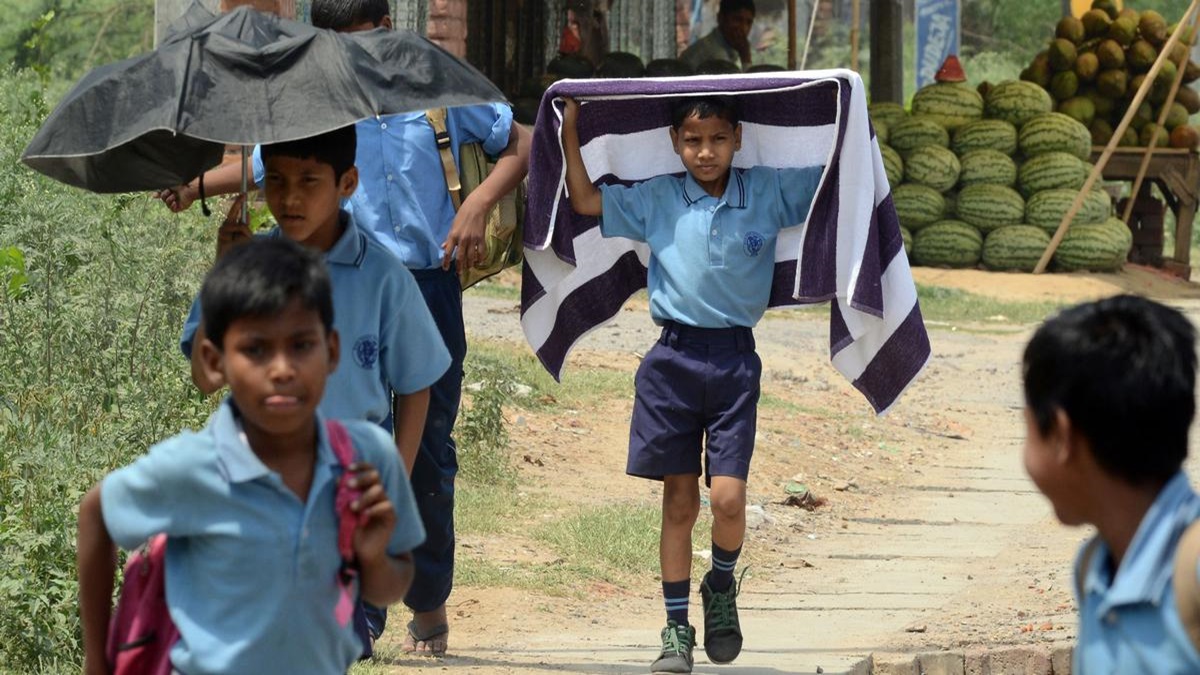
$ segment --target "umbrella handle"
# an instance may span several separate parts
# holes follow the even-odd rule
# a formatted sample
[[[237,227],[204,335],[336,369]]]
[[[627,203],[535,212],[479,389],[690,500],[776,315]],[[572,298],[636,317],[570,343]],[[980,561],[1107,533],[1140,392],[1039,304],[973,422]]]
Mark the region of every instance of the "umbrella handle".
[[[248,185],[247,164],[249,157],[249,153],[248,146],[244,145],[241,148],[241,192],[242,198],[241,219],[243,223],[249,223],[248,214]]]

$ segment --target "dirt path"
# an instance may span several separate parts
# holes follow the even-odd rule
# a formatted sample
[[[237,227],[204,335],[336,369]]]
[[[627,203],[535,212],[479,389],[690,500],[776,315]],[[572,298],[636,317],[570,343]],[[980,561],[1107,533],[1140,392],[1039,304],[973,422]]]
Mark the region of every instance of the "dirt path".
[[[1016,364],[1032,326],[941,326],[931,331],[935,359],[891,413],[879,419],[828,362],[825,318],[797,312],[764,321],[755,331],[764,364],[764,394],[784,404],[763,407],[748,500],[766,516],[748,532],[746,549],[757,551],[739,603],[748,646],[734,666],[713,667],[697,652],[696,672],[752,674],[846,672],[874,652],[878,661],[911,662],[913,653],[1007,646],[1047,647],[1068,643],[1075,637],[1069,563],[1084,531],[1061,528],[1020,468],[1021,398]],[[440,661],[395,658],[395,672],[416,667],[476,673],[642,673],[655,654],[662,609],[656,586],[640,588],[592,587],[584,601],[508,589],[459,588],[451,598],[452,656]],[[532,416],[513,428],[513,444],[543,460],[542,465],[522,464],[522,481],[568,503],[600,499],[657,499],[657,485],[622,475],[630,404],[614,400],[603,410]],[[1200,320],[1200,292],[1136,268],[1128,274],[1057,278],[918,270],[919,283],[989,291],[1002,299],[1088,298],[1137,289],[1172,300]],[[586,340],[566,365],[635,369],[638,353],[653,342],[656,332],[643,310],[635,308]],[[510,341],[515,349],[526,349],[510,302],[469,298],[469,330],[474,337]],[[783,504],[789,482],[803,483],[825,504],[811,511]],[[486,547],[465,548],[460,555],[487,555]]]

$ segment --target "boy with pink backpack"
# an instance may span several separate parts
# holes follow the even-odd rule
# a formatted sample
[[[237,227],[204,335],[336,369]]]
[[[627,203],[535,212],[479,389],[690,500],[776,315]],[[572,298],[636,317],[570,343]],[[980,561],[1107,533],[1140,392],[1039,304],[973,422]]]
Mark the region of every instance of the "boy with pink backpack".
[[[413,578],[412,550],[424,540],[424,531],[392,437],[368,421],[326,421],[317,411],[327,378],[337,365],[341,345],[334,329],[329,276],[318,254],[287,239],[260,239],[233,248],[210,270],[200,294],[207,335],[199,345],[206,374],[230,386],[230,395],[199,432],[184,432],[157,445],[134,463],[110,473],[84,497],[79,513],[78,562],[86,673],[110,673],[116,664],[106,656],[117,545],[130,550],[165,533],[165,601],[178,636],[169,647],[170,669],[188,674],[266,672],[344,673],[363,649],[350,621],[358,597],[383,607],[404,598]],[[162,647],[161,633],[122,646],[127,650]]]

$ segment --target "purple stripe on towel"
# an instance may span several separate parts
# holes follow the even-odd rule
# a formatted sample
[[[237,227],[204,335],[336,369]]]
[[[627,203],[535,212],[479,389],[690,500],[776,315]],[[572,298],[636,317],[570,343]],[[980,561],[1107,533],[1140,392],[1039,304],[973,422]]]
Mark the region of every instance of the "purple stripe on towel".
[[[854,382],[854,386],[866,397],[876,411],[886,410],[892,405],[907,386],[918,374],[928,360],[931,349],[918,304],[914,304],[912,310],[875,355],[862,375]]]

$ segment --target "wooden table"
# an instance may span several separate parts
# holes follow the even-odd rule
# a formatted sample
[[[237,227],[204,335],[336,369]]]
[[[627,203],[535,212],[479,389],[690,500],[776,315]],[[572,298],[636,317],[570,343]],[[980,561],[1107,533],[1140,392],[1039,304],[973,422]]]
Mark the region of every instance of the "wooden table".
[[[1158,185],[1176,219],[1174,255],[1168,256],[1164,251],[1164,267],[1173,274],[1186,279],[1190,277],[1190,257],[1193,223],[1197,210],[1198,194],[1200,190],[1200,157],[1195,150],[1168,148],[1157,148],[1152,157],[1143,184],[1143,190],[1147,189],[1151,182]],[[1102,172],[1104,180],[1122,180],[1133,181],[1136,177],[1145,153],[1145,148],[1122,147],[1115,150]],[[1096,162],[1104,149],[1097,145],[1093,148],[1092,161]]]

